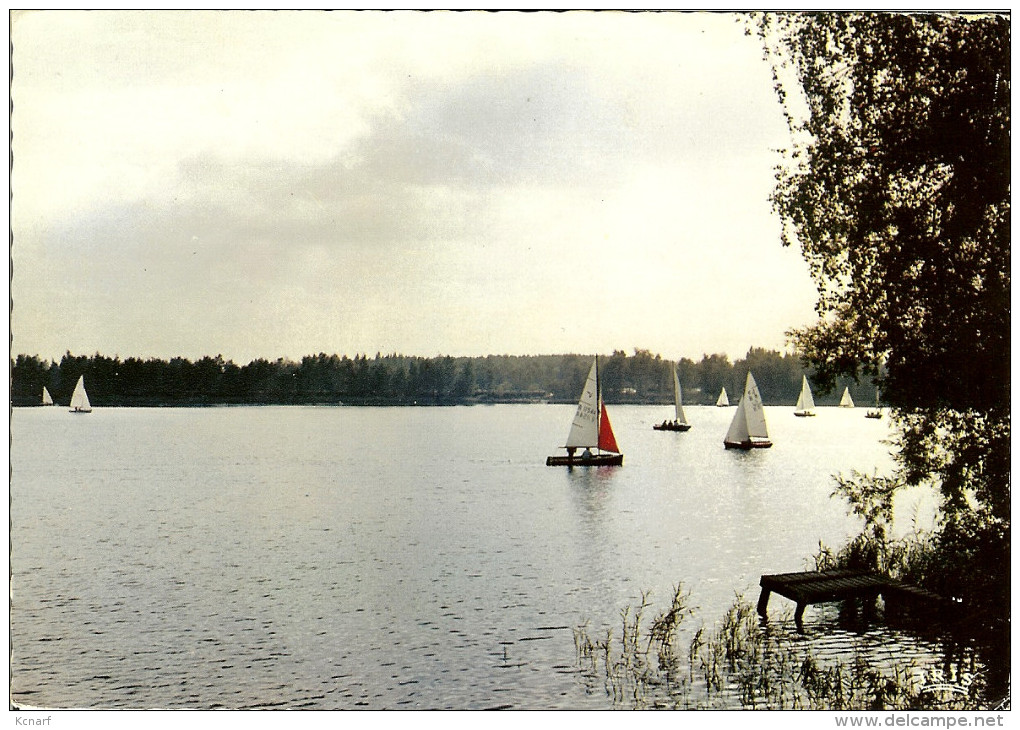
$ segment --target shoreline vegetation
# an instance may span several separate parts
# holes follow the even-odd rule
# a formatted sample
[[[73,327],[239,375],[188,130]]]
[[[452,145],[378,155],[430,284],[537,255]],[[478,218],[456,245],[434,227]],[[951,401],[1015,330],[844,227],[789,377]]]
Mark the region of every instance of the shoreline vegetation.
[[[77,377],[84,375],[92,405],[99,407],[185,407],[231,405],[312,405],[402,406],[540,403],[575,403],[591,363],[591,355],[492,355],[475,357],[380,355],[309,355],[299,361],[255,359],[242,367],[217,355],[192,361],[178,356],[169,360],[73,355],[69,352],[58,362],[21,354],[11,360],[11,406],[40,405],[42,388],[46,387],[56,403],[66,405]],[[752,347],[744,357],[731,362],[725,354],[704,355],[698,362],[686,357],[674,362],[640,348],[629,355],[620,349],[601,360],[604,399],[611,404],[661,405],[673,403],[672,370],[677,369],[687,405],[713,405],[722,387],[731,393],[740,393],[748,369],[753,371],[766,405],[792,405],[798,397],[802,375],[812,376],[797,355]],[[874,403],[876,387],[870,381],[846,379],[828,391],[816,391],[817,405],[835,405],[845,386],[858,403]]]
[[[859,646],[849,661],[824,656],[825,635],[805,636],[793,629],[791,611],[761,621],[752,603],[741,595],[715,626],[686,627],[697,612],[691,606],[691,595],[677,585],[669,608],[649,618],[653,606],[649,593],[643,591],[639,601],[620,610],[620,624],[595,630],[586,623],[573,627],[576,663],[591,691],[603,690],[616,708],[703,710],[721,709],[858,711],[862,710],[999,711],[1010,708],[1008,683],[992,677],[981,664],[974,649],[957,644],[948,626],[919,623],[915,617],[884,612],[882,606],[863,607],[861,613],[841,611],[839,624],[857,632],[879,617],[891,626],[959,647],[955,653],[928,667],[898,658],[881,667],[873,663]]]

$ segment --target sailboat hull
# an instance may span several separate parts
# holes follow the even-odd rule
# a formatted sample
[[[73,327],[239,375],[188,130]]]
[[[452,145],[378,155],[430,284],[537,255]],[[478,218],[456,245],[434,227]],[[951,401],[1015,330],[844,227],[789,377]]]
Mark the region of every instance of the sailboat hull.
[[[753,450],[751,449],[772,448],[772,442],[768,440],[754,440],[752,441],[742,441],[740,442],[724,441],[725,449]]]
[[[816,413],[807,411],[794,411],[794,415],[798,417],[812,417],[816,416]]]
[[[868,411],[866,414],[866,418],[877,419],[883,418],[881,412]]]
[[[70,413],[79,414],[83,414],[92,413],[91,409],[75,408],[69,410]]]
[[[551,456],[547,457],[546,466],[582,466],[587,467],[596,466],[620,466],[623,462],[623,454],[594,454],[586,458],[577,456]]]
[[[691,424],[681,423],[677,424],[671,423],[666,423],[664,424],[659,424],[653,425],[653,429],[659,431],[664,431],[685,432],[691,429]]]

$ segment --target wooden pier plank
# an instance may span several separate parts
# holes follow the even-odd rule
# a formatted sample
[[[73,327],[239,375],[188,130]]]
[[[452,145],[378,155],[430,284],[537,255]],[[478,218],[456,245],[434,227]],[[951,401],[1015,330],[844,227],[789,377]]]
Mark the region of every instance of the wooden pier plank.
[[[761,593],[756,610],[763,617],[767,616],[767,605],[772,592],[796,602],[795,619],[798,628],[802,628],[802,618],[806,606],[811,604],[859,599],[873,599],[880,595],[889,602],[906,602],[937,607],[943,607],[949,603],[943,598],[923,589],[874,572],[847,570],[834,570],[762,575],[760,581]]]

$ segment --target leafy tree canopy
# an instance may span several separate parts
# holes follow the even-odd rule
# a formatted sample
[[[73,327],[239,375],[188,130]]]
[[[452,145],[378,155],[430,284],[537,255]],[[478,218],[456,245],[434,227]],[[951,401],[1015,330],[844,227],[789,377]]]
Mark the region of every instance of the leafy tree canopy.
[[[935,403],[959,410],[1009,407],[1010,40],[1008,16],[875,13],[786,13],[758,15],[758,25],[796,143],[778,177],[773,203],[786,225],[784,244],[797,240],[818,284],[820,324],[790,333],[801,351],[808,355],[820,380],[886,365],[883,396],[891,404],[908,408]]]
[[[890,492],[905,485],[930,483],[942,492],[942,518],[929,581],[986,608],[1000,624],[1008,622],[1009,599],[1010,121],[1010,33],[1008,16],[991,14],[821,13],[756,13],[751,27],[762,40],[795,142],[778,174],[773,203],[785,224],[784,244],[798,243],[818,285],[818,324],[789,333],[815,369],[818,382],[883,368],[882,399],[896,407],[898,472],[895,479],[863,478],[842,484],[840,489],[881,540],[892,510]]]

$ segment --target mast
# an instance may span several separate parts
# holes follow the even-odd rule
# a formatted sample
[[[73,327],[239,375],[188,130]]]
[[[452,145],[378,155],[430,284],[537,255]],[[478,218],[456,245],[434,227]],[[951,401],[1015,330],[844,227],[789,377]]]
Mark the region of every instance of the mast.
[[[596,353],[595,358],[596,392],[596,448],[599,454],[601,454],[601,437],[601,417],[602,403],[600,377],[598,363],[598,356]]]

